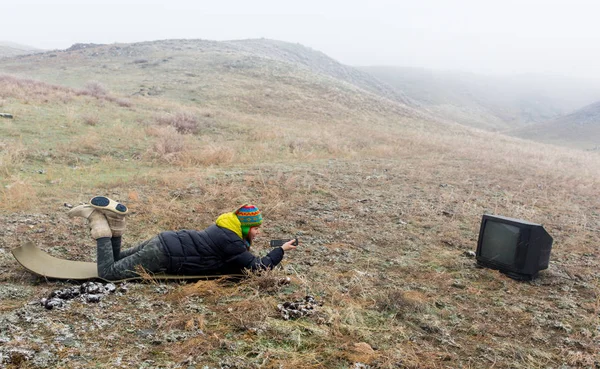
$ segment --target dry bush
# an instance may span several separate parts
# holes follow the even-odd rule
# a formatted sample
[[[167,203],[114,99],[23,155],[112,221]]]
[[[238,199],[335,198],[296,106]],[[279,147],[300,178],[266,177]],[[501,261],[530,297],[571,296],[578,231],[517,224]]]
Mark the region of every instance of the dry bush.
[[[0,98],[14,98],[22,101],[26,103],[32,102],[41,102],[46,103],[54,100],[65,101],[69,101],[72,96],[75,95],[75,90],[67,87],[53,85],[43,82],[3,75],[0,75]]]
[[[82,116],[82,121],[83,119],[84,124],[91,126],[97,126],[100,120],[101,119],[97,116],[99,115],[85,114],[87,115]]]
[[[171,164],[177,162],[186,148],[185,137],[176,130],[176,128],[169,126],[164,127],[150,127],[147,129],[147,133],[152,136],[156,137],[156,138],[149,154],[152,156]]]
[[[163,114],[155,118],[156,122],[158,125],[174,127],[177,131],[182,134],[197,134],[200,129],[200,124],[199,120],[195,115],[190,112],[186,111],[179,111],[181,112]]]
[[[31,184],[18,180],[16,180],[0,189],[0,209],[8,211],[22,211],[26,209],[29,209],[37,205],[38,201],[37,195],[34,188]]]
[[[116,97],[109,96],[111,97],[107,97],[106,100],[116,103],[118,106],[123,107],[130,107],[133,105],[129,99]]]
[[[109,93],[108,89],[102,84],[100,82],[96,81],[88,81],[90,82],[86,83],[82,91],[81,90],[81,94],[91,96],[100,99],[105,98]]]
[[[25,159],[27,154],[27,150],[21,142],[15,143],[8,143],[0,142],[0,174],[6,177],[14,170],[23,163]]]

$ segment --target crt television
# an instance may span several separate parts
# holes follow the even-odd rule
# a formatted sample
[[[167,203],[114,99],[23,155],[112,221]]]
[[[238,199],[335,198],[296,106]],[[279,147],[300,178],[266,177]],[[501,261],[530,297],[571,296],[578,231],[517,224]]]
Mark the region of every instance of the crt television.
[[[548,268],[553,239],[541,225],[522,220],[487,214],[482,217],[476,253],[476,259],[478,264],[485,267],[496,269],[514,279],[523,280],[531,280],[537,277],[539,271]]]

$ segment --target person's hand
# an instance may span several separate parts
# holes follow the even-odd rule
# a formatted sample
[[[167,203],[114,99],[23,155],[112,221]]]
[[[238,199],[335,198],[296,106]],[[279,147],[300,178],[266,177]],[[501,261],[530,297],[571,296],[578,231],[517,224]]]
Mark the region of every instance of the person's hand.
[[[298,247],[293,245],[293,243],[297,240],[293,239],[280,246],[285,251],[292,250],[294,250]]]

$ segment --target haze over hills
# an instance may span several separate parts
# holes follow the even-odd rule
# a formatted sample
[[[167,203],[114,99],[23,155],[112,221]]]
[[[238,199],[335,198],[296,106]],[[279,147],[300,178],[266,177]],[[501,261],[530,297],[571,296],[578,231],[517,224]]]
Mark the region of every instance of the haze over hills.
[[[400,67],[360,67],[359,69],[367,72],[402,91],[409,97],[436,114],[466,125],[491,130],[504,131],[534,123],[544,122],[569,113],[600,98],[600,86],[584,81],[558,77],[535,75],[519,75],[503,77],[444,71],[436,71],[416,68]]]
[[[512,132],[529,125],[554,120],[594,101],[600,96],[600,87],[586,82],[554,77],[527,75],[502,78],[472,74],[397,67],[352,67],[341,64],[323,53],[301,45],[268,39],[251,39],[219,42],[206,40],[168,40],[123,44],[76,44],[66,49],[0,59],[0,72],[78,88],[91,81],[98,81],[112,91],[124,95],[158,96],[177,101],[187,102],[200,107],[227,107],[234,110],[285,117],[299,117],[318,121],[330,118],[359,119],[357,112],[369,112],[372,119],[395,122],[399,119],[411,119],[429,123],[452,122],[491,131]],[[589,132],[576,127],[569,134],[551,142],[576,147],[589,141]],[[536,140],[539,135],[522,133],[529,139]]]
[[[418,109],[401,93],[366,73],[341,64],[321,53],[300,45],[270,40],[261,39],[224,42],[201,40],[168,40],[127,44],[95,45],[77,44],[66,50],[19,57],[0,61],[0,71],[16,75],[74,87],[82,87],[87,81],[99,81],[112,91],[127,95],[160,96],[203,106],[226,105],[245,110],[264,111],[285,115],[302,111],[306,118],[328,115],[332,106],[342,105],[352,109],[364,109],[414,117],[426,116],[427,112]]]
[[[30,54],[38,52],[42,52],[42,50],[29,46],[6,41],[0,41],[0,58],[7,57]]]
[[[509,133],[510,135],[527,139],[544,142],[563,145],[567,142],[570,146],[582,148],[598,150],[600,147],[600,101],[598,101],[575,111],[569,114],[547,122],[539,123],[515,130]]]

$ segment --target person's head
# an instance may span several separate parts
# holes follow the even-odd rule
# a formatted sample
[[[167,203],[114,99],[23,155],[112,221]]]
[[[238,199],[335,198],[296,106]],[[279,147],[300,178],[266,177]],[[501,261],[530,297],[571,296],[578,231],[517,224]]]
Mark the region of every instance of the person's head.
[[[241,224],[243,238],[247,240],[251,243],[254,238],[258,235],[259,231],[258,227],[262,224],[263,219],[260,210],[256,206],[249,204],[245,204],[235,211],[237,217]]]

